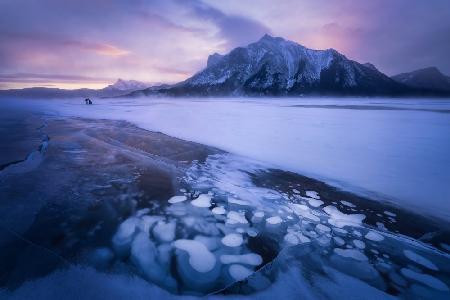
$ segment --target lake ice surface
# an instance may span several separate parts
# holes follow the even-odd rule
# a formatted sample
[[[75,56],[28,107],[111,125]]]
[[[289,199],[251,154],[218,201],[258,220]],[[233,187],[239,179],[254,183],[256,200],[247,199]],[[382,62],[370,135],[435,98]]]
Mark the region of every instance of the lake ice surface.
[[[162,132],[172,136],[217,147],[230,152],[255,159],[272,166],[320,179],[333,185],[377,199],[391,201],[397,205],[446,219],[450,218],[450,185],[450,100],[418,99],[316,99],[312,98],[292,99],[195,99],[140,98],[136,99],[95,99],[94,105],[86,106],[81,99],[47,100],[2,100],[0,105],[25,107],[63,116],[127,120],[145,129]]]

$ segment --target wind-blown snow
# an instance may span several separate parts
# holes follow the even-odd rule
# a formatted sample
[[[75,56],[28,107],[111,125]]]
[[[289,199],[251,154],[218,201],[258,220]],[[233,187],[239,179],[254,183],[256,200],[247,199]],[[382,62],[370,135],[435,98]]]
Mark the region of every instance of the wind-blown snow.
[[[336,99],[269,99],[259,100],[251,99],[221,100],[153,99],[94,99],[94,105],[86,106],[82,100],[40,101],[26,102],[17,100],[7,104],[36,109],[49,114],[128,120],[146,129],[160,131],[173,136],[214,146],[241,155],[254,158],[280,168],[325,180],[337,186],[409,207],[445,218],[450,217],[450,208],[446,202],[450,197],[450,168],[444,167],[450,165],[450,140],[447,135],[450,130],[450,114],[438,112],[450,109],[450,103],[444,100]]]

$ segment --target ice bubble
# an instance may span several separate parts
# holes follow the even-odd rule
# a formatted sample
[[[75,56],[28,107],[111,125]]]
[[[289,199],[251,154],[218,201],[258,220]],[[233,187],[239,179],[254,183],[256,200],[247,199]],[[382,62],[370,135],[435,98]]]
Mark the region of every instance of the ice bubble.
[[[226,211],[224,207],[222,206],[216,206],[218,207],[214,207],[212,210],[212,213],[218,215],[222,215],[226,213]]]
[[[361,249],[365,249],[365,247],[366,247],[364,242],[360,240],[353,240],[353,244],[358,248]]]
[[[227,219],[226,223],[231,225],[240,224],[248,224],[248,222],[246,218],[245,217],[245,213],[243,212],[230,211],[227,215]]]
[[[208,250],[213,251],[217,249],[219,247],[218,238],[205,236],[201,235],[198,235],[194,237],[195,242],[196,241],[198,241],[205,245],[208,249]]]
[[[249,254],[235,255],[221,255],[220,257],[220,261],[224,264],[243,264],[256,266],[261,265],[263,261],[261,256],[257,254],[253,253],[247,253]]]
[[[168,275],[168,270],[159,265],[156,260],[158,252],[153,242],[148,238],[147,234],[140,232],[133,241],[131,248],[131,260],[145,275],[148,279],[171,290],[175,290],[177,283],[173,278]]]
[[[300,244],[309,243],[311,240],[300,232],[297,232],[293,231],[288,233],[287,233],[284,238],[284,241],[291,245],[295,245]]]
[[[384,240],[384,237],[380,234],[374,231],[369,231],[365,236],[366,239],[376,242],[380,242],[380,241]]]
[[[308,206],[301,204],[294,204],[296,203],[290,204],[290,205],[295,214],[299,216],[300,217],[306,218],[313,221],[318,222],[320,221],[320,218],[312,214],[310,209]]]
[[[316,231],[321,232],[329,232],[332,230],[329,227],[319,223],[319,224],[316,225]]]
[[[282,219],[278,216],[274,216],[266,219],[266,223],[272,225],[276,225],[282,223]]]
[[[237,247],[241,246],[243,242],[243,238],[241,234],[233,233],[228,234],[222,238],[221,242],[225,245],[229,247]]]
[[[244,280],[246,278],[253,274],[253,271],[241,265],[235,264],[234,264],[229,267],[229,273],[232,278],[238,281]]]
[[[257,223],[261,222],[264,217],[265,213],[262,211],[256,211],[253,215],[252,219],[251,219],[253,223]]]
[[[448,287],[445,283],[438,279],[430,275],[416,272],[407,268],[402,268],[400,272],[403,276],[412,280],[414,280],[432,288],[437,290],[444,291],[449,291]]]
[[[317,192],[313,191],[306,191],[305,194],[306,192],[306,196],[311,197],[309,198],[320,199],[320,197]]]
[[[326,206],[326,207],[322,209],[331,217],[327,221],[332,225],[341,228],[345,226],[359,226],[365,218],[365,215],[361,214],[345,214],[339,211],[336,207],[332,206]]]
[[[344,239],[340,238],[342,237],[334,236],[336,237],[333,237],[334,242],[339,246],[343,246],[345,243]]]
[[[136,228],[140,221],[140,218],[132,217],[127,219],[119,225],[119,227],[112,239],[113,248],[118,255],[122,256],[126,256],[129,252],[132,240],[136,232]]]
[[[172,204],[183,202],[187,200],[187,197],[185,196],[174,196],[172,197],[167,201]]]
[[[233,204],[246,206],[251,204],[247,201],[229,197],[228,199],[228,203]]]
[[[435,271],[438,271],[438,269],[436,265],[432,262],[426,258],[410,250],[404,250],[403,252],[406,257],[412,261],[422,266]]]
[[[156,239],[162,242],[169,242],[174,240],[175,238],[176,221],[168,222],[162,221],[158,221],[154,228],[153,229],[153,234]]]
[[[358,250],[352,249],[347,249],[335,248],[334,251],[337,254],[343,257],[350,258],[360,261],[367,261],[368,259],[363,253]]]
[[[191,204],[194,206],[202,208],[209,208],[211,205],[211,196],[207,194],[200,194],[199,197],[191,201]]]
[[[341,200],[343,201],[340,201],[342,204],[348,207],[354,208],[357,206],[347,201]]]
[[[308,199],[308,201],[309,205],[316,208],[322,205],[323,203],[324,205],[324,202],[320,200],[312,199]]]
[[[195,269],[197,272],[204,273],[211,271],[214,267],[216,263],[216,258],[207,248],[203,243],[194,240],[180,239],[173,242],[173,246],[176,248],[187,252],[189,256],[189,263],[193,269]]]
[[[384,214],[391,217],[396,217],[396,214],[392,212],[388,211],[384,211]]]
[[[209,292],[216,287],[217,281],[220,275],[221,265],[213,254],[207,249],[205,245],[198,241],[181,239],[173,242],[173,246],[177,249],[175,253],[176,254],[177,272],[184,286],[192,291]]]

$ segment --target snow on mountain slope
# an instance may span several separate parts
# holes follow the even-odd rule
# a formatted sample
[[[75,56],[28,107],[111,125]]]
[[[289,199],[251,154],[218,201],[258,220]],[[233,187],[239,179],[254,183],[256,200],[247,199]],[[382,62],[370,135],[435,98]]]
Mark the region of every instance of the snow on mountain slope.
[[[296,43],[282,38],[265,35],[260,40],[245,47],[236,48],[226,55],[214,54],[209,57],[206,68],[185,81],[165,91],[171,94],[220,95],[297,95],[305,93],[326,94],[332,93],[349,94],[395,94],[401,92],[403,86],[382,73],[372,66],[364,65],[348,59],[334,49],[320,50],[312,50]]]
[[[124,80],[119,78],[114,84],[108,86],[107,88],[119,90],[124,91],[131,91],[143,89],[150,87],[151,84],[138,81],[134,80]]]

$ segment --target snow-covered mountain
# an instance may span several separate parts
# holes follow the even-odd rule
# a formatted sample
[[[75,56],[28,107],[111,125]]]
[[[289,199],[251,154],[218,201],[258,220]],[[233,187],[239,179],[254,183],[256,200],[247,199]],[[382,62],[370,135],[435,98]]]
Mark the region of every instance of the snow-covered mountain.
[[[206,68],[185,81],[159,92],[174,95],[290,95],[313,94],[369,95],[392,95],[404,93],[405,87],[379,71],[372,64],[362,64],[348,59],[334,49],[320,50],[313,50],[291,41],[265,34],[260,40],[245,47],[236,48],[226,55],[214,54],[209,56]]]
[[[435,67],[430,67],[422,69],[407,73],[403,73],[393,76],[392,79],[409,86],[415,88],[432,90],[445,91],[450,91],[450,77],[443,74],[440,70]]]
[[[119,78],[115,83],[106,87],[105,89],[113,89],[123,91],[129,91],[140,90],[145,89],[151,86],[153,84],[147,83],[146,83],[134,80],[124,80]]]

